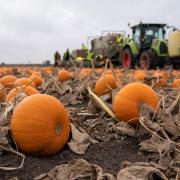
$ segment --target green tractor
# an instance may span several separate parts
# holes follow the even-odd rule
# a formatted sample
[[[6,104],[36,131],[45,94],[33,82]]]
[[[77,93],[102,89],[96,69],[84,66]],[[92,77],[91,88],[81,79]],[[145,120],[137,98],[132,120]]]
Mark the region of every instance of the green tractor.
[[[148,69],[153,68],[157,66],[162,67],[167,61],[168,53],[167,42],[165,39],[165,35],[166,31],[165,30],[166,24],[147,24],[142,23],[138,24],[131,27],[132,31],[132,38],[131,40],[128,36],[125,41],[122,52],[121,63],[124,69],[125,67],[126,69],[135,67],[137,65],[141,67],[143,69]]]

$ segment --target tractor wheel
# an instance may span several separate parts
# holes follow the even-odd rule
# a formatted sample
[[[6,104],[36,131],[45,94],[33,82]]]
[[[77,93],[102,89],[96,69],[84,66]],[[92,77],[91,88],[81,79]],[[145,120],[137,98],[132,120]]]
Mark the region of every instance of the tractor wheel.
[[[134,65],[134,62],[131,50],[129,48],[125,48],[123,51],[122,56],[122,67],[126,69],[131,69],[129,68],[134,67],[135,63]]]
[[[159,68],[163,68],[165,66],[170,66],[171,64],[171,62],[169,58],[167,57],[163,57],[165,58],[160,59],[158,63]]]
[[[145,70],[146,70],[150,69],[154,67],[154,64],[156,60],[155,55],[153,51],[151,51],[145,50],[147,51],[142,52],[140,58],[140,67]]]

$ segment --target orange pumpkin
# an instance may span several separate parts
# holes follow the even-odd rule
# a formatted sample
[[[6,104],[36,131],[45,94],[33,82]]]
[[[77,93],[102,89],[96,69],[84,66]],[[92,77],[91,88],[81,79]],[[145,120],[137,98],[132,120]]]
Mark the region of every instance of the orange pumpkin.
[[[136,83],[131,83],[123,87],[118,93],[115,97],[113,104],[113,109],[115,113],[119,120],[127,122],[129,121],[130,124],[134,124],[138,123],[139,113],[140,109],[142,104],[146,104],[154,108],[156,108],[158,104],[158,97],[155,91],[150,87],[149,86],[142,83],[140,83],[134,82]]]
[[[153,74],[153,76],[161,78],[159,77],[164,78],[166,77],[163,72],[159,71],[155,71]]]
[[[6,97],[6,92],[5,87],[0,84],[0,102],[4,102]]]
[[[51,155],[55,154],[63,148],[67,141],[69,136],[70,130],[70,123],[68,113],[62,103],[57,99],[51,96],[44,94],[34,94],[36,95],[29,96],[24,99],[18,104],[13,113],[11,122],[10,127],[12,135],[19,148],[24,152],[29,154],[38,155]]]
[[[12,74],[12,67],[4,67],[3,69],[3,73],[4,75],[11,74]]]
[[[30,86],[25,86],[27,87],[23,86],[25,87],[17,86],[19,87],[14,88],[10,91],[6,97],[6,102],[11,102],[14,98],[15,97],[20,93],[22,92],[26,94],[28,96],[35,94],[39,94],[39,91],[34,88]]]
[[[92,71],[92,69],[88,68],[82,68],[79,74],[79,79],[82,80],[88,77]]]
[[[115,77],[111,74],[107,74],[105,75],[100,77],[97,81],[95,87],[95,93],[99,96],[100,96],[108,92],[112,89],[118,88],[117,87]]]
[[[15,81],[16,86],[25,86],[23,85],[28,86],[36,87],[34,81],[32,79],[28,78],[20,78]]]
[[[165,78],[161,78],[158,80],[160,81],[156,83],[156,87],[166,87],[167,85],[167,80]]]
[[[12,75],[7,75],[5,76],[0,79],[0,83],[4,86],[8,88],[10,88],[14,87],[13,83],[18,79],[14,76]]]
[[[134,75],[134,76],[137,81],[144,81],[144,80],[146,76],[145,72],[143,71],[136,71]]]
[[[53,68],[51,67],[47,67],[43,69],[44,72],[48,74],[52,74],[53,72]]]
[[[103,68],[99,68],[95,70],[98,75],[101,75],[103,73],[104,69]]]
[[[41,75],[41,73],[37,71],[33,71],[35,72],[32,72],[31,76],[34,75],[42,76]]]
[[[174,70],[173,73],[174,78],[175,78],[179,79],[180,77],[180,71]]]
[[[34,75],[30,76],[30,78],[34,83],[36,87],[41,86],[43,84],[43,80],[41,76],[37,75]]]
[[[60,70],[58,74],[58,79],[61,83],[62,82],[66,81],[70,79],[70,73],[66,70]]]
[[[166,87],[167,85],[167,80],[163,72],[157,72],[153,75],[158,78],[158,80],[155,86],[158,87]]]
[[[166,87],[167,85],[167,79],[163,78],[164,77],[159,77],[158,81],[156,82],[155,87]]]
[[[180,79],[175,79],[172,84],[172,87],[175,88],[180,88]]]

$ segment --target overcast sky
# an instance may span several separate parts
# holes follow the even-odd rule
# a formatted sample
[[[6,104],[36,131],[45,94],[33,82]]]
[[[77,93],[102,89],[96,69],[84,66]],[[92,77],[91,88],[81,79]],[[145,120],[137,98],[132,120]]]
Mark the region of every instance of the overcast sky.
[[[62,54],[66,48],[73,49],[80,48],[82,43],[86,43],[88,36],[100,35],[101,30],[128,30],[127,23],[135,24],[140,21],[145,22],[168,23],[169,25],[173,25],[180,28],[180,0],[102,0],[0,0],[0,62],[11,63],[41,63],[45,60],[48,59],[53,62],[53,54],[57,49]]]

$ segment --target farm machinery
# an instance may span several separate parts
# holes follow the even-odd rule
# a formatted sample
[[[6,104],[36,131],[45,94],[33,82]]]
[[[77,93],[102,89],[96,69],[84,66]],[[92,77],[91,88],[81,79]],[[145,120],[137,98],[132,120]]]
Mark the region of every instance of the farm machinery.
[[[180,31],[176,30],[171,32],[167,41],[166,38],[166,31],[167,27],[166,24],[152,24],[140,23],[137,25],[131,26],[132,34],[132,39],[128,34],[127,38],[124,31],[103,31],[100,37],[97,37],[91,40],[91,46],[90,50],[93,54],[94,58],[93,56],[95,66],[99,67],[104,65],[107,58],[111,60],[113,64],[121,64],[123,68],[129,69],[130,68],[134,68],[135,66],[139,66],[143,69],[149,69],[154,68],[157,66],[162,67],[166,64],[172,63],[173,64],[180,64]],[[84,57],[82,57],[82,61],[86,62],[86,55],[84,52]]]
[[[123,67],[126,68],[130,68],[136,66],[134,65],[138,65],[142,68],[145,69],[149,69],[154,67],[158,65],[159,66],[163,66],[167,60],[168,53],[167,42],[165,39],[165,31],[164,27],[167,25],[163,24],[143,24],[141,23],[139,24],[131,27],[132,31],[132,39],[129,38],[124,45],[123,50],[123,52],[121,62]]]

